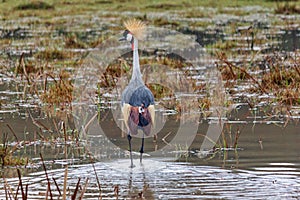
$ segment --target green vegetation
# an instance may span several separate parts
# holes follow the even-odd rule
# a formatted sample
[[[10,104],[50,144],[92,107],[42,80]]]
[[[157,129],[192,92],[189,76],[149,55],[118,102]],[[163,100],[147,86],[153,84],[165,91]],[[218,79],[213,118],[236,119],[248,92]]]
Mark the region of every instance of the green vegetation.
[[[28,164],[28,158],[24,157],[19,157],[14,155],[18,148],[19,142],[18,142],[14,145],[9,145],[8,142],[8,135],[7,133],[3,133],[2,136],[2,142],[0,145],[0,164],[2,167],[7,166],[22,166]]]
[[[221,49],[219,50],[227,51],[232,50],[232,49],[237,47],[238,43],[238,42],[233,40],[229,40],[223,41],[220,40],[218,41],[214,44],[213,43],[212,48]]]
[[[149,84],[147,85],[152,92],[154,96],[156,99],[160,99],[166,97],[172,97],[174,95],[172,91],[168,88],[160,84]]]
[[[6,144],[2,145],[0,143],[0,164],[2,167],[7,166],[22,166],[28,164],[28,160],[27,158],[17,157],[19,156],[14,156],[13,154],[16,149],[16,147],[10,147]]]

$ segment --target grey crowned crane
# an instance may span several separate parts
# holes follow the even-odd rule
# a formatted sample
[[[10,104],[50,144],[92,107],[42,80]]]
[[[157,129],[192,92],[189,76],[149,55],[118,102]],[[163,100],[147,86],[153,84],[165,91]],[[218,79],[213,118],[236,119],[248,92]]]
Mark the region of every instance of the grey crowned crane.
[[[132,19],[123,23],[126,29],[123,34],[123,37],[119,40],[126,40],[131,43],[131,45],[133,52],[133,67],[131,80],[127,86],[124,90],[122,94],[122,113],[124,118],[125,124],[128,130],[127,139],[128,137],[131,164],[130,167],[134,167],[133,163],[131,141],[133,136],[137,135],[140,128],[143,133],[141,146],[140,151],[140,161],[142,164],[142,158],[144,151],[144,135],[149,136],[151,132],[151,129],[154,125],[155,116],[154,103],[154,97],[151,91],[145,85],[142,79],[142,75],[140,69],[138,49],[138,40],[143,39],[145,32],[146,27],[144,23],[139,20]]]

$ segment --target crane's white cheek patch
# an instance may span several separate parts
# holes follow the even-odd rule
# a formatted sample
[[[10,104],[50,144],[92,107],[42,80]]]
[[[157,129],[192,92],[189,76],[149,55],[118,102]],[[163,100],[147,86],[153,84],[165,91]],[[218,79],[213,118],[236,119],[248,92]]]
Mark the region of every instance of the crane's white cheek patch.
[[[131,41],[133,36],[129,33],[129,35],[128,33],[126,37],[127,41]]]

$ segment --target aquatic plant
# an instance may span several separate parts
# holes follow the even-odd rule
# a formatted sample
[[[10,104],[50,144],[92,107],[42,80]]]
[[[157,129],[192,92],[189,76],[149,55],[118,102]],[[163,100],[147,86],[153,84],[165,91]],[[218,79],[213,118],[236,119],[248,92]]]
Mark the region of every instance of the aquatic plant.
[[[64,39],[66,49],[67,48],[82,49],[86,48],[87,45],[79,39],[77,35],[73,33],[71,34],[67,34]]]
[[[292,67],[288,67],[284,65],[283,65],[282,61],[275,57],[275,62],[270,63],[270,70],[263,74],[262,79],[262,84],[263,84],[265,88],[269,89],[272,93],[276,94],[277,100],[280,104],[283,104],[291,106],[294,105],[300,105],[300,70],[299,66],[295,65]]]
[[[13,155],[15,152],[16,151],[18,150],[19,142],[17,142],[13,145],[9,145],[8,139],[8,135],[7,133],[3,133],[2,136],[2,142],[0,145],[0,164],[2,167],[7,166],[23,166],[28,164],[28,158],[26,157],[18,157]]]
[[[220,40],[216,42],[213,46],[213,48],[216,48],[224,51],[228,50],[232,50],[233,48],[237,47],[238,43],[237,41],[230,40],[226,40],[224,41]]]
[[[72,101],[72,97],[73,87],[72,81],[70,78],[71,74],[67,71],[66,70],[62,70],[56,77],[51,76],[53,75],[47,74],[46,73],[46,77],[44,85],[44,91],[40,95],[41,100],[49,106],[52,107],[66,108],[66,106],[70,105]],[[52,81],[47,81],[48,77],[52,79]]]
[[[100,78],[99,85],[101,87],[114,87],[116,84],[116,79],[129,72],[130,68],[130,67],[126,60],[122,59],[120,59],[107,66],[105,71],[103,74],[102,73]]]
[[[171,21],[167,19],[161,18],[157,18],[159,19],[154,19],[153,24],[157,25],[158,26],[168,26],[175,27],[179,26],[179,23],[175,21]]]
[[[83,199],[83,197],[86,191],[87,187],[89,183],[89,178],[86,178],[84,183],[82,185],[81,182],[81,178],[79,177],[76,185],[72,192],[69,188],[67,188],[68,184],[67,179],[68,181],[68,169],[67,164],[65,168],[65,173],[62,191],[61,190],[60,185],[58,185],[57,181],[54,177],[50,178],[43,158],[42,154],[40,154],[41,162],[41,164],[45,173],[45,178],[47,182],[45,192],[40,192],[40,195],[42,195],[47,199],[54,199],[54,197],[62,198],[63,200],[70,199]],[[5,180],[4,188],[7,200],[8,199],[14,199],[11,197],[16,197],[14,198],[15,200],[18,196],[22,196],[22,199],[25,200],[28,198],[28,190],[30,189],[30,185],[26,184],[24,184],[21,173],[20,169],[16,169],[18,176],[19,182],[17,190],[14,192],[12,188],[7,182],[5,176],[3,176],[4,182]],[[102,196],[100,191],[100,199],[102,199]],[[55,188],[56,190],[54,194],[54,192]]]
[[[57,48],[48,48],[43,51],[38,52],[36,55],[36,56],[38,59],[49,60],[60,60],[64,59],[69,58],[73,55],[72,52],[71,52],[60,50]]]
[[[227,57],[225,53],[215,53],[222,63],[226,64],[229,69],[229,74],[228,72],[226,73],[223,72],[223,78],[227,79],[234,79],[236,80],[237,78],[242,79],[250,79],[261,92],[266,93],[267,93],[267,90],[263,87],[258,79],[247,72],[247,70],[241,67],[237,66],[232,62],[228,61]],[[239,75],[237,76],[234,71],[234,69],[238,71]]]

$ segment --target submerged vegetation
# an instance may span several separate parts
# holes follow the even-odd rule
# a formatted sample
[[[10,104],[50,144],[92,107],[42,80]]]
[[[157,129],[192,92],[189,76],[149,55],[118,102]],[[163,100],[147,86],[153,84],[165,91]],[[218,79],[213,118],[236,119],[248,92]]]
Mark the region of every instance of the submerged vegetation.
[[[21,157],[15,156],[13,155],[18,148],[19,144],[20,146],[19,142],[17,142],[13,145],[9,145],[8,140],[8,134],[4,133],[0,133],[2,134],[2,142],[0,145],[0,164],[2,167],[3,168],[5,166],[22,166],[28,164],[28,158]]]

